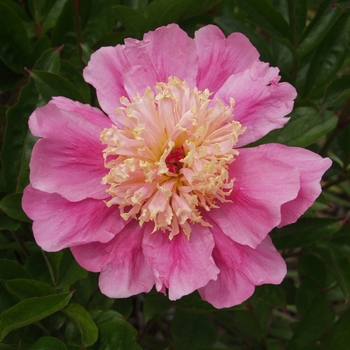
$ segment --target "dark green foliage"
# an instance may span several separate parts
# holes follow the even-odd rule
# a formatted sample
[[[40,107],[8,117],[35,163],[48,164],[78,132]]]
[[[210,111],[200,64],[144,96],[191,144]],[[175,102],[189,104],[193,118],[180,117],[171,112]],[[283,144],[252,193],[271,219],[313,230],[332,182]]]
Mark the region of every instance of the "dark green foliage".
[[[309,1],[303,0],[80,0],[0,0],[0,133],[1,155],[0,195],[0,349],[61,350],[83,349],[100,350],[171,350],[246,349],[291,350],[300,349],[341,350],[350,348],[350,215],[350,75],[349,25],[350,2],[338,0]],[[81,269],[68,250],[54,253],[43,252],[34,242],[28,218],[21,208],[22,193],[29,180],[29,158],[36,139],[28,132],[28,119],[34,109],[45,104],[54,96],[60,95],[97,106],[95,94],[81,76],[92,52],[100,47],[122,43],[126,36],[141,39],[144,33],[175,21],[192,36],[195,30],[206,24],[216,24],[228,35],[236,30],[244,33],[258,49],[262,60],[280,67],[282,79],[297,87],[298,95],[289,123],[282,129],[273,131],[255,144],[276,142],[291,146],[306,147],[333,159],[333,166],[326,174],[322,183],[324,191],[312,208],[296,223],[272,232],[271,237],[288,264],[288,275],[280,286],[265,285],[257,287],[254,295],[243,304],[230,309],[216,310],[194,293],[174,302],[153,290],[147,294],[121,300],[110,299],[99,292],[97,275]]]

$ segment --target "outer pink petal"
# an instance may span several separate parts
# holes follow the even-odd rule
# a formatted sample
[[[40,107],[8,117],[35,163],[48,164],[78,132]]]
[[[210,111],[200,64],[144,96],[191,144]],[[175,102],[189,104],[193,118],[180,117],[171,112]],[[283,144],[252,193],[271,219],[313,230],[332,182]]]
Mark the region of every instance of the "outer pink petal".
[[[104,127],[110,127],[111,122],[102,112],[95,108],[60,97],[52,100],[45,106],[34,111],[29,120],[30,129],[34,136],[43,137],[35,144],[30,163],[30,180],[33,187],[42,191],[52,193],[57,193],[71,201],[79,201],[88,197],[97,198],[106,198],[106,186],[101,184],[101,179],[107,173],[104,166],[102,152],[104,148],[99,139],[100,134]]]
[[[133,220],[112,240],[106,244],[100,243],[92,243],[76,246],[71,249],[76,259],[85,269],[96,272],[101,271],[99,281],[99,285],[102,292],[109,297],[116,298],[123,298],[143,292],[149,292],[154,284],[154,278],[152,270],[145,260],[142,250],[143,229],[140,228],[137,221]]]
[[[220,208],[202,214],[211,217],[226,235],[236,242],[254,248],[262,241],[273,228],[280,224],[281,220],[281,206],[297,197],[300,187],[300,172],[295,168],[278,160],[271,159],[263,155],[255,148],[239,149],[240,153],[229,168],[230,178],[235,178],[233,190],[229,198],[232,202],[220,204]]]
[[[113,121],[116,107],[120,106],[120,97],[127,96],[124,86],[122,75],[122,72],[127,62],[123,52],[124,45],[118,45],[115,47],[105,47],[101,48],[91,55],[91,58],[87,66],[84,70],[83,74],[86,81],[95,87],[99,102],[102,108],[110,117]]]
[[[236,102],[234,108],[234,119],[238,121],[247,128],[244,134],[240,136],[237,146],[242,146],[257,140],[272,130],[283,127],[289,119],[284,117],[292,111],[296,92],[295,88],[288,83],[278,83],[280,78],[278,74],[280,70],[268,66],[268,64],[259,61],[254,63],[251,68],[245,71],[231,76],[223,85],[216,94],[215,97],[221,99],[228,105],[232,97]]]
[[[215,242],[215,247],[213,253],[213,257],[217,266],[219,267],[220,273],[216,281],[211,281],[204,287],[199,290],[201,297],[217,308],[231,307],[241,303],[250,297],[254,292],[255,286],[268,283],[273,284],[277,284],[281,283],[286,273],[286,266],[284,261],[273,245],[270,238],[268,236],[254,249],[234,242],[217,228],[212,229]]]
[[[169,299],[174,300],[178,299],[205,285],[211,280],[215,280],[219,271],[215,265],[211,256],[214,245],[214,240],[208,228],[197,225],[193,225],[190,240],[181,232],[169,241],[168,234],[160,231],[153,233],[146,233],[144,237],[143,248],[146,260],[153,269],[156,280],[156,287],[158,291],[165,292],[165,288],[168,288],[169,294]]]
[[[126,222],[119,216],[119,212],[114,208],[108,208],[104,202],[100,200],[88,199],[72,203],[59,195],[42,192],[28,185],[24,191],[22,202],[23,208],[27,215],[34,221],[33,226],[34,236],[38,245],[47,251],[58,251],[62,249],[76,245],[92,242],[108,242],[125,226]]]
[[[198,62],[198,66],[197,86],[201,91],[207,88],[212,92],[216,92],[232,74],[236,74],[250,68],[253,63],[259,59],[259,53],[246,37],[240,33],[232,33],[227,39],[218,27],[209,25],[198,30],[195,34],[195,41],[197,46]]]
[[[333,164],[329,158],[323,158],[316,154],[306,149],[294,147],[289,147],[279,144],[266,144],[255,148],[256,151],[272,159],[276,159],[297,169],[300,171],[300,181],[301,187],[297,197],[293,200],[283,204],[281,209],[282,217],[281,223],[277,227],[281,227],[295,222],[314,202],[321,192],[320,181],[325,171]]]
[[[169,76],[175,76],[182,80],[186,80],[189,85],[193,87],[196,82],[195,78],[197,74],[197,56],[195,43],[177,24],[171,24],[165,27],[161,27],[145,34],[143,40],[139,41],[134,39],[126,39],[125,42],[124,54],[128,61],[128,65],[123,72],[123,77],[126,90],[130,96],[134,96],[137,92],[143,94],[147,87],[153,88],[157,82],[167,82]]]

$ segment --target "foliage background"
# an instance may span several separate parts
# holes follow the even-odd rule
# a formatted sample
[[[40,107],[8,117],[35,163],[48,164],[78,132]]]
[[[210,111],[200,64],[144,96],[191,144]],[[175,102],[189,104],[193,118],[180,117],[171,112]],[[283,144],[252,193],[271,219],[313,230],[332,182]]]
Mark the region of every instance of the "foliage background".
[[[187,350],[198,349],[320,349],[335,350],[350,349],[350,188],[349,184],[350,154],[350,108],[349,1],[285,0],[62,0],[0,0],[0,140],[1,144],[0,203],[0,349],[60,350],[71,349],[151,350],[164,349]],[[216,310],[194,293],[174,303],[155,291],[123,300],[113,300],[102,295],[97,288],[97,276],[79,267],[68,250],[56,253],[45,253],[34,243],[30,221],[20,207],[22,192],[28,181],[28,164],[32,147],[36,140],[28,132],[27,119],[35,108],[48,102],[52,96],[61,95],[97,106],[95,91],[82,79],[82,69],[87,64],[90,54],[101,46],[121,44],[125,37],[142,38],[143,33],[175,21],[192,36],[197,27],[211,23],[218,25],[227,35],[235,31],[243,32],[259,50],[262,60],[280,68],[282,79],[296,86],[298,94],[291,120],[284,129],[272,132],[258,143],[274,142],[309,148],[333,160],[333,165],[323,179],[323,193],[310,210],[295,224],[270,232],[274,242],[288,263],[288,274],[280,286],[265,285],[257,288],[255,294],[243,304],[229,309]]]

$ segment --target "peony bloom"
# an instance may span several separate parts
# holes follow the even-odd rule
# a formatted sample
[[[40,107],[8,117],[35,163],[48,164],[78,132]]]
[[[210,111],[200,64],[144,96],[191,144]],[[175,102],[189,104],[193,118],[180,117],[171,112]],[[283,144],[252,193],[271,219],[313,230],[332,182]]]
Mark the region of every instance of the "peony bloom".
[[[69,247],[77,260],[85,269],[100,273],[100,290],[109,297],[120,298],[150,291],[153,286],[173,301],[198,289],[202,298],[218,308],[239,304],[251,296],[256,286],[266,283],[279,284],[287,273],[285,263],[274,247],[268,233],[274,228],[295,222],[315,200],[321,191],[319,181],[332,162],[304,149],[272,144],[242,148],[276,128],[281,128],[289,120],[285,116],[292,111],[296,91],[289,83],[279,83],[278,69],[260,61],[258,52],[244,35],[236,32],[226,38],[216,26],[206,26],[197,31],[193,39],[174,24],[145,34],[143,40],[125,39],[125,45],[101,48],[93,54],[83,77],[96,88],[99,102],[106,115],[99,109],[57,96],[45,106],[34,111],[29,120],[31,133],[40,138],[34,147],[30,164],[30,185],[24,190],[23,209],[33,221],[33,229],[36,241],[45,251],[56,251]]]

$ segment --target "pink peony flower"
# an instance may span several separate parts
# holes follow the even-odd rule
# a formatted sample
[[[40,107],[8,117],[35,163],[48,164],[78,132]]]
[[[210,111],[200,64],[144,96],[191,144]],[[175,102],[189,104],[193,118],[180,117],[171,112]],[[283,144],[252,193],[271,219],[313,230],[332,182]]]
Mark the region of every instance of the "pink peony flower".
[[[266,283],[279,284],[287,272],[284,261],[274,247],[268,234],[273,229],[295,222],[314,201],[321,192],[319,181],[332,162],[307,150],[276,144],[266,144],[258,147],[240,148],[260,138],[273,129],[280,128],[289,120],[285,116],[292,111],[296,91],[289,83],[279,83],[278,69],[260,61],[258,52],[244,35],[236,32],[226,38],[216,26],[206,26],[197,31],[193,39],[174,24],[145,34],[143,40],[125,39],[125,45],[101,48],[93,54],[83,77],[96,88],[99,102],[107,117],[99,109],[58,96],[30,116],[29,126],[33,135],[40,137],[33,150],[30,166],[30,185],[24,190],[23,209],[33,221],[33,229],[36,241],[45,251],[56,251],[69,247],[77,260],[85,269],[100,273],[100,290],[109,297],[120,298],[150,291],[153,286],[173,301],[198,289],[202,298],[218,308],[229,307],[242,302],[251,296],[256,286]]]

